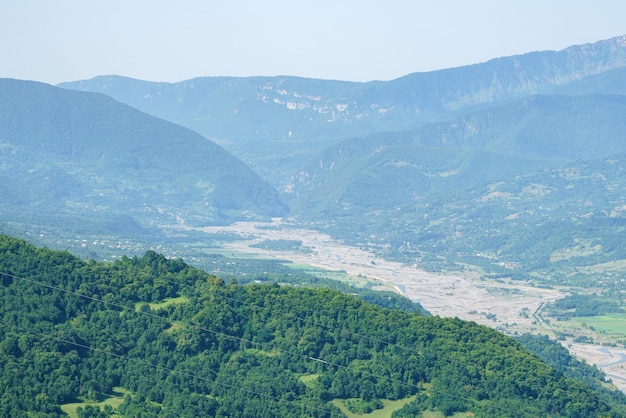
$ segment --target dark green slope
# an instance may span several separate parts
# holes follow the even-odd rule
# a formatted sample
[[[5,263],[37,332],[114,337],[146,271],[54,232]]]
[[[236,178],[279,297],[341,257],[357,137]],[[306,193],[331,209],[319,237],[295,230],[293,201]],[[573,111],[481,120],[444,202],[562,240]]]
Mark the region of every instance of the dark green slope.
[[[379,399],[408,399],[408,404],[393,416],[416,416],[420,411],[469,412],[482,417],[557,416],[606,416],[624,412],[624,396],[591,389],[581,382],[564,377],[512,339],[486,327],[456,319],[428,317],[380,308],[330,290],[301,289],[274,285],[252,286],[225,285],[221,280],[185,265],[181,260],[169,260],[151,251],[141,258],[126,258],[111,264],[81,261],[65,252],[55,252],[0,235],[0,318],[0,412],[1,416],[62,415],[59,405],[80,400],[103,400],[115,390],[129,393],[116,411],[123,416],[187,416],[326,417],[343,415],[329,402],[358,397],[357,406],[375,405]]]
[[[94,222],[116,224],[116,216],[128,216],[128,221],[150,227],[160,222],[171,223],[178,218],[194,224],[211,224],[241,219],[266,219],[284,214],[286,208],[280,201],[275,190],[239,160],[214,143],[187,129],[145,114],[100,94],[77,92],[33,82],[4,79],[0,82],[0,187],[3,194],[0,210],[4,221],[30,221],[59,224],[53,217],[84,217],[85,223]]]

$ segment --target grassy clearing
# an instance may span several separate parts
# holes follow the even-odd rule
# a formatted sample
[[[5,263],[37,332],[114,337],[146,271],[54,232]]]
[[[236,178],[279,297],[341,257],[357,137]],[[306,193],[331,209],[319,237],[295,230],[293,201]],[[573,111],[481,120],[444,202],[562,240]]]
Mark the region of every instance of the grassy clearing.
[[[588,327],[592,327],[597,331],[603,331],[610,334],[615,334],[623,336],[626,336],[626,314],[620,313],[605,314],[607,315],[588,317],[577,317],[572,319],[581,325],[584,324]]]
[[[299,380],[308,387],[310,388],[314,386],[315,386],[316,383],[318,378],[319,378],[320,374],[310,374],[306,375],[299,376]]]
[[[189,299],[185,296],[178,296],[180,297],[172,298],[167,298],[162,301],[159,302],[149,303],[150,308],[153,310],[162,309],[160,308],[165,308],[173,304],[182,303],[188,303]]]
[[[130,392],[123,388],[119,387],[115,387],[112,394],[108,397],[99,402],[92,402],[70,403],[61,405],[61,409],[72,418],[78,418],[77,410],[79,407],[84,408],[88,405],[96,406],[102,409],[105,405],[109,405],[114,409],[123,403],[126,394],[130,394]]]
[[[175,304],[184,303],[188,303],[189,299],[185,296],[180,296],[173,298],[167,298],[161,301],[148,303],[151,310],[155,310],[167,308],[169,306]],[[141,305],[142,305],[146,302],[138,302],[135,306],[135,310],[139,310]]]
[[[576,245],[572,247],[563,249],[553,252],[550,256],[550,261],[553,262],[561,261],[575,257],[586,257],[592,255],[601,251],[602,249],[601,245],[597,244],[593,245],[593,240],[590,239],[586,240],[578,239],[574,239]]]
[[[253,355],[269,357],[275,357],[280,355],[282,351],[278,350],[270,350],[270,351],[251,348],[250,349],[246,349],[246,352]]]
[[[368,284],[380,284],[377,281],[363,277],[359,277],[349,274],[342,270],[330,270],[305,264],[285,263],[283,265],[292,269],[320,278],[334,280],[349,284],[356,287],[364,287]]]
[[[409,403],[416,398],[412,396],[407,398],[398,400],[382,400],[384,407],[381,409],[371,412],[373,413],[359,415],[351,412],[346,408],[342,400],[338,399],[333,400],[332,403],[336,406],[349,418],[357,418],[361,417],[370,418],[390,418],[393,412],[400,409],[405,405]]]

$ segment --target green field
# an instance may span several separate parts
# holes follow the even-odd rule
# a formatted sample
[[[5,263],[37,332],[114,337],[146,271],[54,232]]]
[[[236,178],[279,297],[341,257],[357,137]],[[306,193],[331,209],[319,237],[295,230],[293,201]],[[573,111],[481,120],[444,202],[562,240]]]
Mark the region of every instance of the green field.
[[[157,302],[152,302],[148,303],[151,310],[156,310],[164,308],[174,304],[185,303],[189,302],[188,298],[184,296],[178,296],[180,297],[162,299],[164,300]],[[135,304],[135,310],[139,310],[141,306],[146,302],[139,302]]]
[[[320,375],[318,374],[309,374],[307,375],[303,375],[299,377],[299,380],[303,383],[308,387],[310,388],[314,387],[317,383],[317,379],[318,379]]]
[[[157,310],[159,309],[168,307],[169,305],[181,303],[185,303],[190,302],[188,298],[184,296],[178,296],[180,297],[172,298],[167,298],[162,301],[158,302],[149,303],[151,310]]]
[[[283,265],[292,269],[320,278],[340,281],[356,287],[365,287],[368,283],[378,285],[382,284],[380,282],[364,277],[359,277],[349,274],[342,270],[330,270],[305,264],[287,263],[283,263]]]
[[[92,402],[70,403],[61,405],[61,409],[68,414],[70,418],[78,418],[77,410],[79,407],[84,408],[88,405],[96,406],[102,409],[105,405],[109,405],[114,409],[124,402],[125,395],[131,393],[120,387],[115,387],[112,394],[108,397],[99,402]]]
[[[577,323],[584,324],[588,327],[592,327],[597,331],[604,331],[605,333],[626,336],[626,314],[622,313],[610,313],[602,316],[582,317],[573,318]]]
[[[331,402],[337,407],[349,418],[357,418],[361,417],[370,418],[390,418],[393,412],[402,408],[402,407],[415,399],[416,397],[412,396],[407,398],[398,400],[381,400],[384,405],[383,409],[376,410],[368,414],[355,414],[350,412],[344,405],[342,400],[336,399]]]

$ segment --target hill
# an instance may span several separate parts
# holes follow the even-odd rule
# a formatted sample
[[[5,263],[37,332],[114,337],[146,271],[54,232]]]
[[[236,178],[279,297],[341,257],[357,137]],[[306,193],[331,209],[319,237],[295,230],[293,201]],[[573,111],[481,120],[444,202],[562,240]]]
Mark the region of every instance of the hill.
[[[116,413],[126,416],[345,416],[338,408],[360,411],[371,410],[397,399],[395,417],[415,416],[422,411],[435,410],[445,413],[468,412],[484,417],[553,416],[605,416],[624,412],[624,394],[593,389],[556,371],[512,339],[486,327],[456,319],[423,316],[377,307],[331,290],[282,287],[275,285],[238,286],[187,266],[182,260],[169,260],[150,250],[143,258],[124,258],[114,263],[83,262],[69,254],[36,247],[16,239],[0,235],[0,315],[0,359],[1,415],[18,417],[36,414],[59,416],[72,407],[85,417]]]
[[[2,79],[0,83],[0,192],[3,197],[0,207],[3,221],[60,227],[64,231],[90,231],[123,235],[143,233],[164,221],[170,223],[179,217],[193,224],[213,224],[248,219],[267,219],[284,214],[286,209],[275,190],[248,167],[219,146],[188,129],[150,116],[101,94],[72,91],[34,82]]]

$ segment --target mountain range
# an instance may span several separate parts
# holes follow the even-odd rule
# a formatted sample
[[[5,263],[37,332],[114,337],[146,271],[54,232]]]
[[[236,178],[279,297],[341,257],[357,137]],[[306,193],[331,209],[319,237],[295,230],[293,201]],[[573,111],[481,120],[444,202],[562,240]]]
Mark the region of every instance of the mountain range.
[[[395,80],[360,83],[282,77],[200,78],[177,83],[154,83],[113,76],[61,84],[65,88],[101,92],[154,115],[187,126],[222,144],[275,186],[289,206],[292,219],[407,262],[416,259],[435,269],[461,262],[490,267],[514,261],[517,268],[528,273],[549,265],[550,255],[577,247],[582,242],[603,241],[605,251],[588,252],[575,260],[580,265],[608,261],[620,253],[614,244],[622,211],[620,193],[626,186],[618,170],[626,150],[625,132],[626,36],[622,36],[592,44],[573,46],[562,51],[546,51],[496,59],[476,65],[408,75]],[[583,224],[585,233],[574,233]],[[549,239],[544,236],[546,230],[552,231]],[[588,172],[587,177],[572,173]]]
[[[3,211],[6,221],[53,225],[58,231],[125,232],[136,237],[148,236],[164,226],[178,224],[198,226],[280,216],[374,250],[381,255],[435,269],[468,263],[492,271],[505,263],[516,265],[516,274],[524,275],[555,270],[554,260],[571,264],[559,274],[568,276],[578,267],[621,258],[618,242],[625,184],[620,174],[626,148],[625,131],[626,37],[622,36],[592,44],[497,59],[470,66],[409,75],[395,80],[363,83],[307,79],[294,77],[200,78],[178,83],[156,83],[110,76],[52,86],[18,80],[2,80],[2,177]],[[562,253],[578,254],[563,260]]]
[[[286,185],[285,172],[293,172],[327,146],[339,140],[379,132],[408,130],[430,122],[450,119],[453,115],[483,107],[493,107],[502,103],[536,94],[554,94],[562,90],[572,94],[578,88],[586,93],[617,93],[622,89],[626,64],[626,36],[619,37],[586,45],[573,46],[562,51],[547,51],[494,59],[484,63],[423,73],[414,73],[394,80],[359,83],[286,77],[205,77],[174,83],[149,82],[114,76],[101,76],[93,79],[59,84],[65,88],[100,92],[155,116],[186,126],[219,143],[248,164],[280,189]]]
[[[103,239],[109,237],[164,243],[205,256],[208,237],[184,228],[281,217],[296,225],[317,229],[382,256],[433,271],[475,269],[483,280],[524,280],[526,285],[582,291],[562,304],[562,319],[575,314],[572,301],[584,299],[595,309],[610,298],[610,313],[621,313],[626,291],[623,234],[626,230],[626,35],[592,44],[502,58],[470,66],[409,75],[395,80],[360,83],[287,77],[202,78],[176,83],[155,83],[109,75],[55,86],[28,81],[0,79],[0,228],[40,236],[60,248],[64,237]],[[566,356],[559,344],[528,335],[518,341],[475,323],[416,314],[422,310],[399,298],[358,296],[410,312],[384,308],[329,289],[313,289],[299,278],[270,281],[269,262],[249,266],[258,270],[246,286],[230,283],[152,251],[106,263],[87,261],[0,234],[2,313],[0,352],[2,397],[0,412],[11,417],[28,412],[62,416],[72,407],[82,416],[120,415],[313,416],[347,415],[384,407],[393,416],[415,416],[425,411],[500,416],[598,416],[623,413],[623,394],[609,389],[603,374]],[[260,243],[268,248],[301,245],[296,239]],[[551,326],[539,312],[525,314]],[[521,346],[530,346],[553,367]]]

